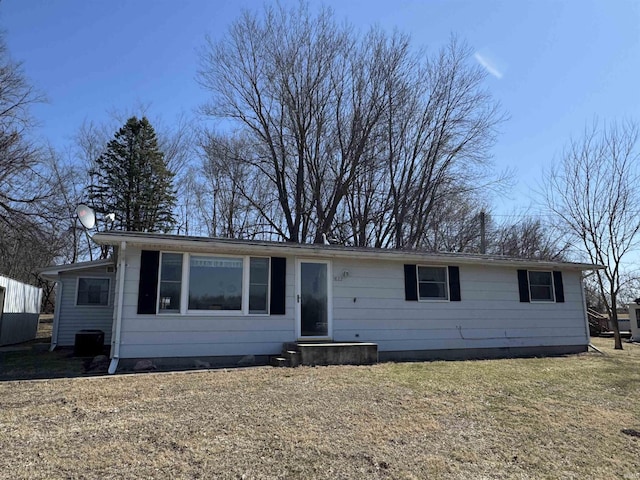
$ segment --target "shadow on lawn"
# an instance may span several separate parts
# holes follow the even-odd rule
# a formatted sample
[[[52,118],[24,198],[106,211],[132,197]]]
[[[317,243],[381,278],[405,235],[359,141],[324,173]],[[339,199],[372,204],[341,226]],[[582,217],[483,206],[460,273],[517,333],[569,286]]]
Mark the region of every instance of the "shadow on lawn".
[[[70,378],[74,377],[102,375],[107,373],[107,365],[103,364],[96,368],[92,364],[93,357],[74,357],[72,348],[58,348],[52,352],[48,351],[50,344],[45,337],[18,345],[11,348],[0,349],[0,381],[31,380],[37,379]]]
[[[107,373],[108,360],[91,364],[95,357],[77,357],[73,355],[73,348],[57,348],[53,352],[49,352],[53,323],[53,315],[41,315],[35,339],[21,344],[4,347],[0,347],[0,382],[5,381],[63,378],[103,375]],[[109,353],[106,347],[104,353]]]

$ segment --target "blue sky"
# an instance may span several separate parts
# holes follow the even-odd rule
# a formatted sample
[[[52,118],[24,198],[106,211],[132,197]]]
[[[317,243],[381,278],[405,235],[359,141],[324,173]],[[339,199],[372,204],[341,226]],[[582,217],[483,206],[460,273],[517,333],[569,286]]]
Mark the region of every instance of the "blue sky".
[[[504,123],[493,151],[496,169],[515,168],[517,184],[509,197],[497,203],[499,210],[506,213],[529,204],[529,191],[542,179],[543,171],[558,159],[571,136],[579,136],[586,125],[594,120],[640,119],[640,2],[634,0],[500,1],[463,0],[435,1],[328,0],[323,3],[334,8],[337,18],[346,20],[362,31],[375,23],[389,30],[396,28],[411,35],[415,45],[434,51],[447,42],[452,33],[464,40],[478,53],[477,58],[489,71],[486,86],[511,118]],[[198,65],[197,49],[203,45],[205,34],[220,38],[244,7],[260,9],[262,1],[164,0],[5,0],[0,3],[0,20],[12,57],[24,62],[24,69],[31,82],[46,94],[50,102],[33,110],[41,124],[37,135],[62,150],[84,120],[107,121],[110,111],[131,111],[141,104],[149,104],[149,116],[170,125],[181,113],[189,115],[208,98],[194,80]]]

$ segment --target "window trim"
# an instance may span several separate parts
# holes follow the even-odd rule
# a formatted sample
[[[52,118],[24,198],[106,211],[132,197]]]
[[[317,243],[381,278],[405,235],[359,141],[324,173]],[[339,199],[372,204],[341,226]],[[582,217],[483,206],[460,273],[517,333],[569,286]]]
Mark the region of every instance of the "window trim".
[[[76,278],[76,285],[74,306],[80,308],[110,308],[112,300],[111,287],[112,286],[110,277],[102,275],[82,275],[77,277]],[[80,279],[93,279],[106,280],[108,281],[107,296],[107,302],[105,305],[101,304],[78,304],[79,287],[79,283]]]
[[[252,317],[267,317],[271,315],[271,304],[270,306],[272,284],[271,273],[271,257],[262,255],[237,255],[201,252],[189,252],[166,250],[161,250],[158,265],[158,272],[156,307],[156,315],[165,316],[188,316],[235,317],[243,316]],[[223,258],[242,259],[242,298],[240,310],[197,310],[188,308],[191,256],[197,256]],[[164,253],[182,254],[182,269],[181,284],[180,307],[180,311],[174,310],[168,311],[159,309],[162,256]],[[249,313],[250,266],[250,258],[264,258],[268,259],[268,267],[267,280],[268,284],[267,293],[267,313]]]
[[[552,270],[527,269],[527,278],[529,297],[529,303],[556,303],[555,281],[554,276]],[[551,293],[551,299],[534,299],[532,293],[532,285],[530,277],[530,272],[548,273],[551,279],[550,289]],[[544,286],[542,285],[536,285],[534,286]]]
[[[434,303],[441,302],[450,302],[451,295],[450,294],[450,290],[449,275],[448,266],[434,265],[416,264],[416,283],[418,302]],[[420,292],[420,284],[419,267],[430,268],[434,268],[443,269],[445,273],[445,277],[444,281],[446,298],[442,298],[438,297],[438,298],[421,297]]]

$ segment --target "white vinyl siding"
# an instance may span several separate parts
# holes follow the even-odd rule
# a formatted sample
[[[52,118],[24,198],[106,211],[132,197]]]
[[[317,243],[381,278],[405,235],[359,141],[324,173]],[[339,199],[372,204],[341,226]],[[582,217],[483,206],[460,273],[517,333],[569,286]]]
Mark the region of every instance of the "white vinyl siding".
[[[123,317],[120,356],[125,358],[256,355],[274,355],[280,353],[284,342],[295,341],[294,296],[294,258],[287,258],[286,285],[286,311],[284,315],[269,315],[248,313],[248,298],[242,300],[247,307],[247,315],[234,311],[208,311],[177,313],[164,313],[152,316],[137,314],[137,308],[140,261],[140,250],[128,246],[123,309]],[[245,276],[247,288],[249,284],[249,256],[241,256],[247,259]],[[185,253],[184,262],[188,262],[188,257]],[[215,257],[220,255],[209,255]]]
[[[546,302],[520,303],[516,267],[460,265],[460,287],[464,294],[461,302],[406,302],[403,262],[390,261],[332,259],[332,271],[349,273],[331,277],[330,286],[333,299],[333,341],[376,342],[380,352],[455,349],[587,345],[580,272],[573,270],[563,271],[565,303]],[[241,314],[234,312],[192,312],[188,314],[137,315],[140,256],[140,250],[129,245],[127,250],[121,345],[121,358],[260,355],[277,355],[285,342],[296,342],[295,297],[295,256],[287,257],[285,315]],[[239,250],[235,256],[243,256]]]
[[[461,302],[405,302],[403,265],[394,262],[356,261],[340,261],[334,262],[334,271],[349,271],[349,277],[333,283],[334,341],[360,341],[377,343],[381,352],[390,351],[520,347],[579,345],[587,345],[580,271],[563,271],[565,303],[540,302],[520,303],[515,267],[460,265],[460,287],[464,294]]]
[[[113,317],[113,309],[115,294],[115,273],[106,273],[106,267],[102,266],[75,272],[62,273],[59,277],[59,283],[57,288],[62,288],[59,309],[57,346],[73,346],[75,342],[75,334],[79,331],[85,329],[95,329],[102,330],[105,335],[105,345],[109,344],[111,340]],[[109,279],[109,300],[107,306],[76,306],[78,277],[97,277]]]

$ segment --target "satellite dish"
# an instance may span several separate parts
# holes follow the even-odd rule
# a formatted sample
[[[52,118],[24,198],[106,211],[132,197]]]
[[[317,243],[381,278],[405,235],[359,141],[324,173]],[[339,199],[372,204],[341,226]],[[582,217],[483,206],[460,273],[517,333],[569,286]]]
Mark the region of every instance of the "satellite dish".
[[[95,219],[96,221],[95,213],[91,207],[81,204],[77,207],[76,211],[78,218],[83,226],[88,230],[92,229],[95,225]]]

